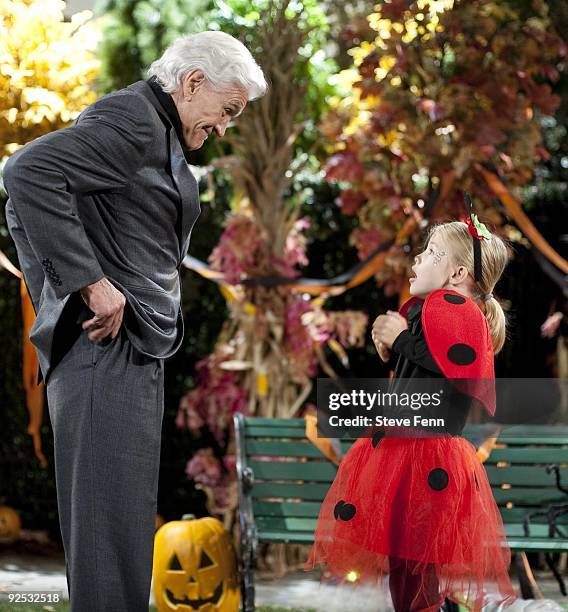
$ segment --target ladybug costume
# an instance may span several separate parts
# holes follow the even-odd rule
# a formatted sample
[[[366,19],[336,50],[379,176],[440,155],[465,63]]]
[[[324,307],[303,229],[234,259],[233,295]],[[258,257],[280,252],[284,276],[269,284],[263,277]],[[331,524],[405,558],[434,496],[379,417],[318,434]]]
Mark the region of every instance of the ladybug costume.
[[[508,573],[511,557],[501,517],[483,466],[473,445],[460,435],[473,402],[479,402],[491,416],[495,413],[493,347],[488,323],[479,306],[471,299],[451,290],[437,289],[424,299],[411,297],[398,312],[407,319],[408,327],[393,342],[389,367],[394,370],[393,389],[401,393],[405,378],[448,378],[450,383],[449,411],[444,436],[389,437],[389,428],[383,428],[370,437],[360,437],[345,455],[320,510],[312,548],[304,569],[311,570],[319,563],[325,563],[329,572],[341,579],[354,570],[362,580],[377,581],[387,574],[396,612],[439,611],[446,597],[473,610],[481,610],[484,591],[501,593],[501,605],[507,606],[517,598]]]

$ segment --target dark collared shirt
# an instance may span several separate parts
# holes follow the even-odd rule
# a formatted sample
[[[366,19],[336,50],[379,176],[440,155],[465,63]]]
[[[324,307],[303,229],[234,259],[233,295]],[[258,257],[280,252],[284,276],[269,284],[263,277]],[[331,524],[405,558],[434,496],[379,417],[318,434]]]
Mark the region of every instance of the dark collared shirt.
[[[186,149],[186,147],[183,136],[183,130],[181,120],[176,106],[171,95],[163,91],[155,76],[151,76],[147,81],[167,114],[175,129],[182,148],[182,149]]]
[[[189,151],[186,147],[183,137],[182,123],[176,106],[171,95],[163,91],[155,76],[153,76],[146,80],[152,89],[169,118],[174,127],[185,157],[187,162],[187,154]],[[182,239],[182,231],[181,214],[178,209],[178,215],[176,221],[176,232],[181,245]],[[167,170],[173,180],[171,168],[169,167]]]

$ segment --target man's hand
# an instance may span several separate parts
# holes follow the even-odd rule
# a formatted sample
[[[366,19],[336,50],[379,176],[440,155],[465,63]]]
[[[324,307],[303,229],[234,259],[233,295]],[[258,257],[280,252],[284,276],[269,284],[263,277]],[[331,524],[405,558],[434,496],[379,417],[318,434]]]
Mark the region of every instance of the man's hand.
[[[380,354],[381,349],[379,347],[380,343],[384,346],[383,353],[385,349],[392,349],[392,345],[400,333],[409,327],[405,318],[397,312],[388,310],[386,315],[379,315],[373,323],[372,334],[373,340]],[[384,360],[382,354],[380,358]]]
[[[88,334],[88,338],[92,341],[97,342],[101,341],[109,335],[114,339],[118,335],[123,318],[124,308],[126,301],[124,294],[117,290],[114,286],[107,278],[104,277],[98,281],[81,289],[80,292],[83,299],[89,308],[96,316],[82,323],[82,328],[95,330]]]

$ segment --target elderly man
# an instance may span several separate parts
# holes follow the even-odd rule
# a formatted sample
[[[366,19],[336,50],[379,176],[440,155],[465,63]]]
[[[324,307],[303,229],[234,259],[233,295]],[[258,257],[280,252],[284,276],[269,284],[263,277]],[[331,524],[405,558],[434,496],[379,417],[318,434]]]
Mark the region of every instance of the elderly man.
[[[163,408],[163,362],[179,348],[183,334],[179,270],[189,246],[191,230],[200,213],[198,188],[181,149],[199,149],[214,130],[221,137],[232,119],[240,115],[248,102],[265,94],[267,85],[262,72],[247,49],[237,40],[222,32],[205,32],[178,38],[148,70],[149,77],[101,98],[82,112],[72,126],[38,138],[17,151],[6,163],[3,178],[9,198],[6,208],[8,226],[37,316],[29,337],[36,348],[47,389],[49,412],[54,434],[57,495],[72,612],[122,612],[147,610],[150,590]]]

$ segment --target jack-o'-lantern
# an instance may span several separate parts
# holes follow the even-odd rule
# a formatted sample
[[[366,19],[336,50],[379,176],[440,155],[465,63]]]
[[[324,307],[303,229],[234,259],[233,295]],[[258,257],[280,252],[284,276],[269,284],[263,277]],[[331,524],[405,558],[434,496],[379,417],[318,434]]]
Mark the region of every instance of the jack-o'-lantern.
[[[0,542],[11,542],[15,541],[19,538],[21,526],[21,521],[17,512],[13,509],[7,506],[0,506]]]
[[[181,521],[168,522],[158,529],[155,536],[153,574],[153,586],[156,603],[159,612],[173,611],[187,612],[237,612],[239,608],[240,594],[236,558],[230,537],[220,521],[212,517],[197,519],[192,514],[183,516]]]

